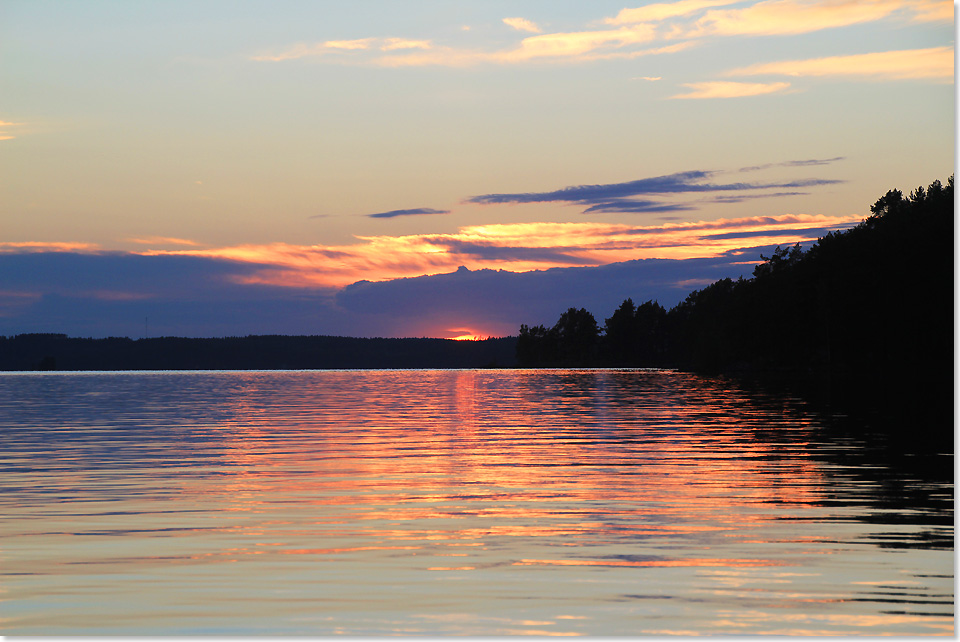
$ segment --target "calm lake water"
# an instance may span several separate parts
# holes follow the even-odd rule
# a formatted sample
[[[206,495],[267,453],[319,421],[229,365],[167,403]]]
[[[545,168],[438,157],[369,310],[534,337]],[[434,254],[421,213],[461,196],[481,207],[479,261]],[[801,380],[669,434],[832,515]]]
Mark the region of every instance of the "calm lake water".
[[[912,454],[872,436],[844,431],[797,400],[745,391],[728,382],[669,371],[559,370],[475,371],[177,372],[172,373],[0,374],[0,632],[10,635],[402,634],[421,635],[918,634],[953,635],[954,586],[952,454]]]

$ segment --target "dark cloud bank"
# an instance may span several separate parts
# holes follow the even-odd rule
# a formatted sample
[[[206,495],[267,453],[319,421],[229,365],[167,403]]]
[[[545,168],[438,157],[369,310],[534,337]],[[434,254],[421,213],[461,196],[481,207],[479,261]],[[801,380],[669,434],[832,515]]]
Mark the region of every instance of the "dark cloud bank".
[[[0,333],[7,336],[30,332],[61,332],[80,337],[144,336],[149,316],[149,336],[243,336],[251,334],[318,334],[348,336],[442,336],[443,329],[468,328],[499,335],[515,334],[520,323],[552,325],[563,310],[572,306],[589,308],[601,322],[628,296],[637,301],[656,299],[669,308],[690,292],[723,277],[749,276],[761,252],[768,254],[772,248],[758,247],[716,258],[680,260],[646,259],[593,267],[558,268],[522,273],[486,269],[380,282],[358,282],[339,291],[238,284],[231,279],[251,274],[263,266],[199,257],[114,254],[34,253],[0,254]]]

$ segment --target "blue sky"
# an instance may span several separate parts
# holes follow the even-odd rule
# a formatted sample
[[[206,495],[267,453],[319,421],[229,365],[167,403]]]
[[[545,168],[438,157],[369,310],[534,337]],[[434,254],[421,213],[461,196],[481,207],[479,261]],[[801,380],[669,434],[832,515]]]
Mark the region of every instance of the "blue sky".
[[[0,7],[0,248],[9,264],[0,277],[0,333],[81,328],[62,297],[83,302],[86,335],[127,334],[115,319],[136,319],[154,303],[157,333],[192,335],[263,332],[279,324],[259,313],[218,325],[195,307],[228,293],[238,310],[282,299],[304,307],[287,332],[390,334],[388,322],[334,321],[311,308],[321,301],[347,320],[339,290],[358,281],[380,282],[452,274],[458,267],[519,273],[657,259],[677,265],[677,284],[691,282],[682,261],[709,259],[726,266],[733,251],[815,239],[822,230],[852,225],[889,188],[911,189],[954,172],[953,3],[927,0],[763,1],[684,0],[663,3],[581,2],[46,2],[9,0]],[[404,334],[446,336],[511,333],[519,323],[553,323],[548,311],[515,309],[518,318],[476,319],[451,307],[396,322]],[[19,273],[38,261],[56,265],[75,254],[74,271],[111,264],[71,290],[54,269],[41,281]],[[172,290],[165,285],[180,259],[205,267]],[[654,299],[626,284],[610,284],[610,298]]]

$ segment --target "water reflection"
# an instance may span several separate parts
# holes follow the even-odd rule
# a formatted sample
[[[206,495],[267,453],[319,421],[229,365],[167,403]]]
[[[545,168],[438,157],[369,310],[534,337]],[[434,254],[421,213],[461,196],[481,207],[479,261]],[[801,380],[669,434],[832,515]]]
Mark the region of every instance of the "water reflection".
[[[740,390],[727,382],[674,372],[589,370],[583,371],[400,371],[6,375],[0,386],[0,451],[6,490],[0,497],[6,524],[0,539],[3,632],[37,634],[425,633],[503,635],[726,633],[731,634],[952,634],[953,624],[952,480],[924,479],[890,467],[863,440],[832,432],[828,423],[796,400]]]

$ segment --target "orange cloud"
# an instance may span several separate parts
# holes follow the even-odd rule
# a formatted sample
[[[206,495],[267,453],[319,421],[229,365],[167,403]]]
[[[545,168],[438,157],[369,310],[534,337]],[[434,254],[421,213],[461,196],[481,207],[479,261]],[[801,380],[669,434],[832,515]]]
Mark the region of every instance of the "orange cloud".
[[[91,243],[75,242],[0,242],[0,252],[32,251],[33,252],[83,252],[87,251],[91,252],[101,250],[100,246]]]
[[[5,140],[10,140],[16,137],[7,132],[2,130],[9,127],[14,127],[22,125],[23,123],[12,122],[4,121],[0,120],[0,141]]]
[[[481,64],[516,64],[526,62],[582,62],[615,59],[630,59],[644,56],[673,53],[695,46],[693,41],[658,47],[635,50],[628,46],[644,41],[637,32],[630,36],[622,33],[602,36],[605,32],[587,32],[570,34],[551,34],[525,39],[518,48],[497,52],[472,51],[444,48],[425,53],[381,57],[372,62],[381,67],[446,66],[463,67]]]
[[[749,83],[725,81],[710,81],[706,82],[684,84],[683,86],[694,90],[685,94],[680,94],[670,97],[677,99],[701,99],[747,97],[784,91],[790,87],[790,83],[785,82],[763,83]]]
[[[954,4],[952,0],[917,0],[910,3],[910,10],[914,12],[913,22],[954,22]]]
[[[498,51],[469,50],[452,47],[434,47],[429,41],[394,38],[379,39],[371,38],[348,41],[329,41],[311,45],[299,44],[279,53],[253,56],[252,60],[276,62],[335,54],[331,61],[351,61],[387,67],[428,66],[466,66],[485,63],[508,64],[547,60],[564,61],[593,60],[676,52],[693,44],[683,43],[641,51],[628,50],[632,47],[654,40],[656,36],[654,27],[643,24],[613,29],[542,34],[525,38],[515,47]],[[345,54],[363,53],[378,42],[380,51],[389,52],[397,50],[420,49],[425,51],[413,53],[401,53],[372,58],[344,58]],[[503,21],[516,29],[538,33],[540,29],[533,23],[522,18],[508,18]]]
[[[501,22],[519,31],[525,31],[533,33],[541,33],[542,30],[534,23],[527,19],[519,17],[515,17],[511,18],[504,18]]]
[[[881,52],[824,58],[763,63],[733,70],[725,74],[731,76],[756,75],[819,76],[856,76],[872,79],[929,79],[952,81],[954,74],[954,51],[952,47],[945,47]]]
[[[375,38],[364,38],[364,39],[330,41],[312,44],[299,43],[278,54],[263,54],[251,57],[252,60],[277,62],[310,57],[322,56],[327,54],[345,51],[369,49]]]
[[[461,265],[473,270],[489,268],[521,272],[558,267],[592,266],[643,258],[681,259],[716,256],[744,246],[746,237],[751,245],[783,244],[816,239],[822,229],[852,225],[861,219],[857,216],[783,215],[767,217],[753,217],[650,226],[598,223],[527,223],[468,226],[450,234],[358,237],[358,244],[338,246],[304,246],[279,243],[206,249],[148,250],[139,253],[146,255],[183,255],[204,256],[257,264],[263,267],[251,275],[237,277],[238,282],[296,287],[342,287],[360,280],[376,281],[452,272]]]
[[[387,38],[384,44],[379,48],[383,51],[387,51],[413,49],[430,49],[432,45],[429,40],[413,40],[398,38]]]
[[[911,2],[903,0],[821,0],[817,2],[802,0],[768,0],[740,9],[718,9],[708,11],[692,28],[676,33],[688,37],[697,37],[709,35],[781,35],[805,33],[875,21],[891,16],[900,11],[910,11],[914,6],[919,9],[918,15],[937,15],[930,6],[939,3],[925,2]]]
[[[678,2],[650,4],[639,8],[626,8],[621,10],[616,17],[605,19],[604,23],[617,25],[626,24],[633,24],[643,22],[656,22],[693,13],[706,8],[734,4],[737,0],[681,0]]]
[[[172,237],[148,237],[144,238],[132,238],[126,239],[128,242],[146,245],[176,245],[197,246],[201,245],[197,242],[188,239],[184,239]]]

